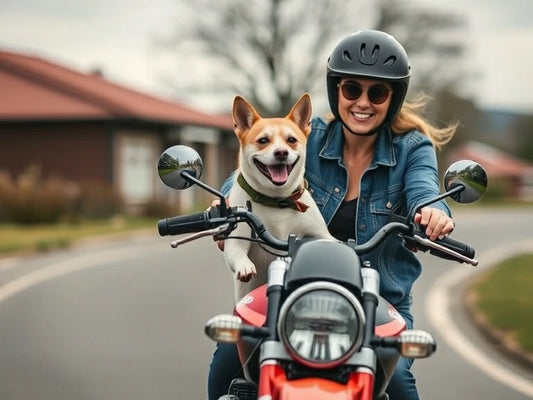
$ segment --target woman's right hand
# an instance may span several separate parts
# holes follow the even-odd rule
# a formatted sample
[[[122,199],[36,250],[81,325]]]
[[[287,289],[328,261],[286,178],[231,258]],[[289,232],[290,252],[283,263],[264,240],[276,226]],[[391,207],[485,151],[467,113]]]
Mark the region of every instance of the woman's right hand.
[[[418,223],[426,228],[425,233],[430,240],[434,241],[438,239],[442,239],[452,232],[455,226],[453,219],[440,209],[432,207],[424,207],[415,215],[414,222]]]

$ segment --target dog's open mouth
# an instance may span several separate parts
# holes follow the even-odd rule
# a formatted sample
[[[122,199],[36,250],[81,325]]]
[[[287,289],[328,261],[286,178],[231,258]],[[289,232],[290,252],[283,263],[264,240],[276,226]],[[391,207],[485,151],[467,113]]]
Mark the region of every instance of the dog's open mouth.
[[[267,177],[274,185],[281,186],[285,184],[297,161],[292,164],[284,164],[266,165],[254,159],[255,164],[261,173]]]

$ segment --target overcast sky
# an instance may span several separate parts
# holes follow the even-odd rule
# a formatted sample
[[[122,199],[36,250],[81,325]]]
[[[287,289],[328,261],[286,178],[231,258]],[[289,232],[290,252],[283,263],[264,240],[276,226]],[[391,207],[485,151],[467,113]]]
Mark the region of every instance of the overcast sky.
[[[99,67],[108,79],[151,94],[167,97],[171,95],[162,84],[161,79],[164,74],[172,74],[176,69],[175,61],[154,48],[153,40],[155,36],[169,31],[176,20],[175,16],[179,12],[174,0],[0,0],[0,49],[34,54],[83,72]],[[472,55],[468,59],[481,74],[474,98],[481,107],[503,109],[511,111],[533,113],[533,84],[531,78],[533,67],[533,0],[412,0],[426,7],[437,7],[448,10],[452,9],[464,13],[470,23],[466,39]]]

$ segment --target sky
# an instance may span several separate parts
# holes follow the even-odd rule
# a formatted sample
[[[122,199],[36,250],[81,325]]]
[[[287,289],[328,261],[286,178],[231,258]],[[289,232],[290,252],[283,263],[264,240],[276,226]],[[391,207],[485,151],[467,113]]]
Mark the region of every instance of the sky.
[[[164,54],[154,46],[154,40],[171,30],[179,10],[174,0],[0,0],[0,49],[34,55],[82,72],[89,72],[95,69],[100,69],[108,80],[154,95],[169,98],[173,95],[163,83],[163,76],[176,73],[176,60],[168,54]],[[523,113],[533,113],[533,84],[531,78],[533,67],[533,25],[530,20],[533,15],[533,0],[445,0],[412,0],[429,9],[434,8],[463,13],[469,24],[465,39],[470,53],[466,60],[479,72],[478,82],[471,96],[480,107]]]

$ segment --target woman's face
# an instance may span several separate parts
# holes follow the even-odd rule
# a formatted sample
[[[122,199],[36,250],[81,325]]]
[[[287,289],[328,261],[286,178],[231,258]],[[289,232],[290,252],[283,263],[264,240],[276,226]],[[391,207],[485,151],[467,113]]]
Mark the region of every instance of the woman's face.
[[[388,111],[392,96],[392,88],[387,82],[371,79],[350,77],[341,79],[338,88],[338,112],[344,123],[355,133],[364,134],[376,129],[384,122]]]

